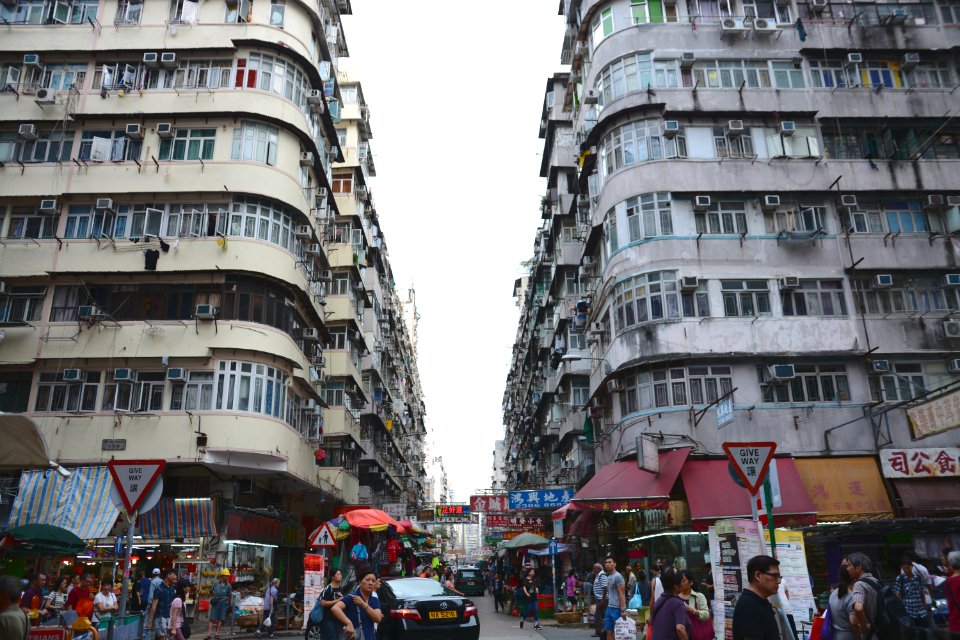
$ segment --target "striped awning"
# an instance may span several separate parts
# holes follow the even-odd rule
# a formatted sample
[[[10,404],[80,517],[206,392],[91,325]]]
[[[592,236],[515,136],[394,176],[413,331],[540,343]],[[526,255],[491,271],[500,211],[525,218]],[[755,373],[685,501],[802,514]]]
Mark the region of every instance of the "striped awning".
[[[195,538],[217,535],[213,502],[210,498],[173,498],[163,497],[154,508],[138,517],[138,533],[146,538]]]
[[[21,474],[18,494],[15,500],[8,524],[9,528],[30,524],[47,524],[69,530],[81,539],[107,538],[120,513],[109,497],[112,479],[106,466],[73,468],[68,478],[53,470],[25,471]]]

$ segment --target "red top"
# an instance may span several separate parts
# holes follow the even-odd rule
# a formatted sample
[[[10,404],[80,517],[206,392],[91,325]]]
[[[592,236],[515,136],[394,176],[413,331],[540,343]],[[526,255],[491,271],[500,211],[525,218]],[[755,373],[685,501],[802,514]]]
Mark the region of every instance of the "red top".
[[[90,595],[88,591],[84,586],[80,585],[73,588],[68,595],[66,602],[66,608],[69,610],[75,610],[79,601],[86,599],[90,599]]]
[[[395,563],[398,559],[398,554],[400,550],[401,546],[400,542],[395,537],[387,542],[386,547],[387,552],[388,556],[388,562]]]
[[[949,612],[948,623],[949,632],[960,632],[960,574],[955,574],[947,579],[944,585],[944,591],[947,599]]]

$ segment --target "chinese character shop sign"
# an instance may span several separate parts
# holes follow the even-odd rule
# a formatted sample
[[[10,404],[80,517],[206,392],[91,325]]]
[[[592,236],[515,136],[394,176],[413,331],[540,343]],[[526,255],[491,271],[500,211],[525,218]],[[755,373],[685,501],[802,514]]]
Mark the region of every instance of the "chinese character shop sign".
[[[434,521],[445,523],[472,523],[470,506],[466,505],[435,505],[434,510]]]
[[[921,438],[950,430],[960,426],[960,392],[954,392],[936,398],[928,402],[906,409],[907,416],[916,438]]]
[[[960,476],[960,447],[943,447],[939,448],[885,449],[880,452],[881,464],[884,477],[896,479],[911,478],[929,478],[956,477]]]
[[[512,491],[509,494],[510,510],[535,509],[558,508],[567,504],[572,499],[574,492],[568,489],[548,489],[544,490]]]
[[[475,495],[470,497],[470,508],[473,513],[507,513],[509,510],[509,500],[507,494],[497,494],[495,495]]]

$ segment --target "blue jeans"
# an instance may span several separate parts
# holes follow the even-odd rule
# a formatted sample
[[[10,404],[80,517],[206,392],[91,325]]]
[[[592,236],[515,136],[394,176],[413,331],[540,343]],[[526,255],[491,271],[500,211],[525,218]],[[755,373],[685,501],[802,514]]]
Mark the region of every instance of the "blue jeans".
[[[523,608],[522,619],[525,621],[528,615],[532,615],[533,620],[538,623],[539,621],[538,608],[538,604],[536,600],[532,600],[523,604]]]

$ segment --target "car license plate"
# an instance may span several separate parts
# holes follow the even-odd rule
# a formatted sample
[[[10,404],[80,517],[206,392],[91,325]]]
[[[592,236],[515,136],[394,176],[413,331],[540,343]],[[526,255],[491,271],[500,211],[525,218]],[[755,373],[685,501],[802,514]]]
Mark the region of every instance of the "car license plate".
[[[428,613],[428,619],[446,619],[457,618],[457,611],[433,611]]]

